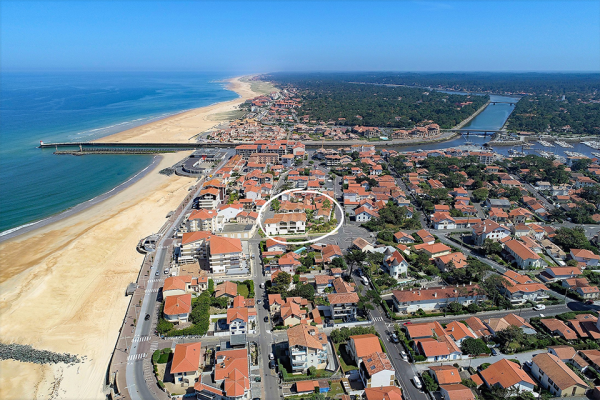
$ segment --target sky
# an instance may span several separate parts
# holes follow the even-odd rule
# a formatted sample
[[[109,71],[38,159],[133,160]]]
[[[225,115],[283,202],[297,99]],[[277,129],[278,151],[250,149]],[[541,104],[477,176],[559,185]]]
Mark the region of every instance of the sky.
[[[334,71],[600,71],[600,1],[499,1],[350,1],[234,1],[230,2],[118,1],[99,2],[91,1],[44,2],[3,0],[0,4],[0,68],[5,71],[50,71],[63,70],[116,71],[218,71],[227,72]]]

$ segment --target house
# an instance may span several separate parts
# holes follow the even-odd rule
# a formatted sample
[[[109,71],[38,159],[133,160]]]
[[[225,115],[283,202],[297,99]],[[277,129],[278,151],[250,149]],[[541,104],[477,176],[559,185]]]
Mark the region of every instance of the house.
[[[443,400],[475,400],[475,397],[471,389],[459,383],[458,384],[440,385],[440,393]]]
[[[431,374],[436,382],[440,385],[446,385],[457,384],[462,382],[458,369],[456,367],[449,365],[442,365],[438,366],[433,366],[429,368]]]
[[[330,314],[332,319],[342,319],[346,321],[352,321],[356,320],[359,298],[357,293],[336,293],[332,294],[328,294],[327,296],[330,306]]]
[[[280,317],[283,322],[283,326],[295,326],[307,320],[308,312],[305,307],[302,307],[302,302],[290,301],[286,298],[286,302],[281,306],[280,311]]]
[[[298,260],[302,257],[300,255],[294,252],[288,252],[282,256],[277,260],[277,264],[278,264],[277,268],[279,271],[283,271],[293,275],[297,267],[301,266],[301,262]]]
[[[359,366],[362,358],[370,354],[378,352],[382,352],[382,350],[380,342],[379,337],[373,334],[365,334],[361,335],[356,335],[350,336],[346,348],[348,353],[354,360],[357,366]]]
[[[435,242],[435,237],[427,231],[424,229],[422,229],[418,231],[417,230],[416,234],[423,242],[425,244],[433,245]]]
[[[327,265],[331,264],[335,258],[343,258],[343,254],[339,246],[337,245],[328,244],[322,248],[321,252],[322,256],[318,262]],[[317,259],[314,260],[317,261]]]
[[[532,375],[540,382],[541,386],[552,393],[555,397],[580,396],[585,396],[589,386],[562,361],[554,355],[549,353],[536,354],[532,359],[531,368]]]
[[[464,253],[459,252],[455,252],[450,254],[440,257],[434,259],[436,266],[442,271],[446,271],[453,268],[458,269],[463,268],[467,266],[467,259]]]
[[[479,318],[472,316],[464,321],[476,336],[478,338],[488,338],[492,336],[491,332],[489,330]]]
[[[598,266],[600,263],[600,256],[595,254],[589,250],[583,249],[571,249],[570,252],[571,258],[575,260],[579,263],[584,263],[588,267]]]
[[[195,343],[176,344],[170,369],[171,374],[173,375],[175,384],[180,384],[183,386],[188,386],[195,383],[196,379],[200,376],[199,371],[201,356],[201,342],[193,342]]]
[[[295,234],[305,233],[307,217],[305,213],[278,213],[272,218],[268,218],[264,220],[265,233],[272,236],[276,235]]]
[[[535,329],[527,322],[521,317],[514,314],[509,314],[505,316],[498,318],[490,318],[482,320],[488,328],[491,334],[494,335],[498,332],[511,326],[515,326],[520,328],[524,334],[536,334]]]
[[[200,209],[198,210],[193,210],[189,216],[187,222],[187,228],[189,232],[196,231],[205,231],[216,232],[222,229],[223,225],[223,218],[218,218],[218,212],[215,210]]]
[[[506,210],[508,210],[511,208],[511,204],[509,200],[505,199],[487,199],[484,203],[486,207],[491,208],[498,208]]]
[[[476,338],[476,335],[471,331],[469,327],[462,323],[457,321],[453,321],[448,323],[445,329],[446,335],[451,337],[458,345],[461,345],[464,340],[468,338]]]
[[[315,286],[318,294],[319,293],[324,293],[325,289],[333,287],[333,282],[335,278],[334,276],[328,275],[316,275],[314,276],[315,282]]]
[[[507,228],[490,219],[486,219],[480,223],[473,226],[472,229],[472,238],[475,244],[479,246],[482,246],[486,239],[494,241],[499,241],[511,235],[511,231]]]
[[[164,307],[163,311],[165,319],[169,322],[175,323],[188,322],[190,311],[191,313],[191,293],[186,293],[188,294],[170,296],[165,298]]]
[[[287,245],[278,242],[286,242],[286,238],[279,237],[276,237],[272,238],[268,238],[265,244],[266,246],[266,250],[269,252],[275,252],[279,251],[283,253],[287,250]]]
[[[425,243],[414,246],[415,251],[422,251],[427,254],[431,258],[435,258],[443,256],[450,254],[452,249],[448,246],[442,243],[426,244]]]
[[[505,243],[505,249],[514,259],[517,264],[521,269],[536,268],[541,267],[541,257],[523,244],[522,242],[515,240],[510,240]]]
[[[455,218],[451,217],[449,213],[443,212],[437,212],[431,215],[431,220],[434,226],[434,229],[439,230],[457,229]]]
[[[250,398],[249,360],[248,349],[241,349],[217,351],[215,355],[215,365],[213,374],[214,386],[201,382],[197,382],[194,387],[198,398],[207,398],[217,400],[228,400],[232,399],[239,400],[245,400]]]
[[[164,298],[175,295],[182,295],[188,293],[199,292],[207,289],[203,284],[205,280],[207,284],[208,279],[205,277],[197,278],[193,278],[189,275],[184,275],[178,276],[167,277],[164,282],[162,292]],[[202,283],[199,283],[199,279],[201,279]]]
[[[401,388],[392,385],[392,386],[373,387],[364,389],[364,400],[403,400]]]
[[[451,338],[444,336],[440,336],[437,340],[433,338],[421,339],[415,341],[415,350],[420,354],[426,357],[426,362],[432,362],[462,359],[463,356],[461,351]]]
[[[536,385],[535,381],[516,363],[513,362],[506,359],[502,359],[490,365],[485,369],[478,373],[488,388],[497,387],[501,389],[516,393],[526,391],[532,393]]]
[[[405,325],[407,335],[410,340],[416,340],[443,336],[445,333],[444,329],[439,322],[435,321],[434,322],[412,323],[414,324]]]
[[[256,310],[252,307],[247,307],[243,296],[235,296],[232,308],[227,309],[227,322],[229,329],[231,335],[254,333],[256,326]]]
[[[577,340],[578,336],[576,332],[565,324],[564,322],[555,318],[544,318],[539,321],[553,336],[559,336],[567,340]]]
[[[378,218],[379,214],[374,210],[370,209],[365,206],[360,206],[362,207],[358,207],[354,212],[356,222],[367,222],[371,220],[373,218]]]
[[[529,211],[523,208],[520,207],[509,211],[509,219],[515,224],[523,223],[529,219],[532,218],[533,214]]]
[[[375,248],[374,246],[363,238],[362,237],[358,237],[351,243],[353,243],[353,247],[363,252],[372,252]]]
[[[396,243],[407,244],[411,244],[415,242],[415,240],[413,236],[401,231],[398,232],[394,234],[394,239]]]
[[[359,375],[365,388],[389,386],[393,386],[395,382],[395,370],[386,353],[380,352],[375,352],[362,358],[362,361],[359,367]]]
[[[226,281],[217,285],[215,288],[215,297],[218,298],[224,296],[228,297],[230,299],[234,299],[237,295],[237,284],[234,283],[229,281]]]
[[[557,282],[575,278],[582,274],[581,268],[573,267],[547,267],[540,275],[541,279],[546,282]]]
[[[286,331],[288,339],[288,345],[291,363],[293,372],[300,372],[304,373],[311,367],[318,369],[325,369],[327,365],[328,347],[327,335],[319,331],[318,327],[300,324],[290,328]]]
[[[503,223],[507,221],[508,219],[508,213],[504,210],[500,208],[496,208],[494,207],[489,210],[488,217],[491,220],[499,223]]]
[[[217,236],[211,236],[209,242],[208,251],[208,255],[210,266],[212,273],[217,274],[241,273],[245,268],[245,260],[243,266],[242,263],[243,257],[241,240],[236,238],[229,238]]]
[[[392,292],[393,296],[394,306],[402,313],[415,313],[419,308],[427,312],[442,309],[452,302],[457,302],[464,306],[474,303],[479,300],[484,300],[487,296],[478,294],[479,288],[476,284],[467,286],[447,287],[438,287],[426,289],[396,290]]]
[[[560,345],[558,346],[552,346],[548,347],[548,351],[549,353],[554,355],[558,358],[562,360],[563,362],[567,362],[573,358],[576,354],[576,350],[573,347],[565,345]]]
[[[389,275],[396,279],[406,276],[408,269],[409,265],[401,253],[397,250],[391,251],[390,249],[386,249],[384,256],[383,265],[388,269]]]

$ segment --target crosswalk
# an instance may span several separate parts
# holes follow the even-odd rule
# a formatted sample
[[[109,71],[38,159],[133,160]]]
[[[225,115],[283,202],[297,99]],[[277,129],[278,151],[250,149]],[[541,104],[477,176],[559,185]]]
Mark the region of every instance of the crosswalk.
[[[373,317],[373,321],[383,321],[383,317]]]
[[[161,281],[161,279],[152,279],[148,280],[148,283],[151,283]]]
[[[147,289],[146,288],[145,293],[156,293],[161,289],[159,288],[153,288],[151,289]]]
[[[151,339],[150,336],[144,336],[140,337],[134,337],[132,340],[132,342],[142,342],[149,341]]]
[[[137,361],[141,360],[146,357],[147,354],[145,353],[139,353],[141,354],[137,354],[128,356],[127,360],[130,361]]]

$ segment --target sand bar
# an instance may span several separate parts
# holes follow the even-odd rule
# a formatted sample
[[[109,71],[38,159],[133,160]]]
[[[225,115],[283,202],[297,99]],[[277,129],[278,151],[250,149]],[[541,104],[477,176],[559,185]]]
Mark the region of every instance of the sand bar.
[[[195,179],[175,176],[168,177],[158,173],[161,169],[172,165],[189,153],[165,154],[157,167],[138,181],[107,199],[73,215],[0,243],[0,336],[3,342],[30,344],[37,348],[78,354],[88,358],[83,364],[46,366],[10,361],[0,361],[0,399],[103,399],[102,385],[107,368],[128,303],[123,291],[128,283],[136,279],[144,257],[134,249],[140,239],[159,230],[165,221],[168,212],[174,210],[187,194]],[[256,85],[233,78],[230,88],[241,95],[239,99],[190,111],[117,134],[101,140],[146,142],[184,140],[218,123],[218,116],[234,109],[238,104],[261,93],[252,90]]]

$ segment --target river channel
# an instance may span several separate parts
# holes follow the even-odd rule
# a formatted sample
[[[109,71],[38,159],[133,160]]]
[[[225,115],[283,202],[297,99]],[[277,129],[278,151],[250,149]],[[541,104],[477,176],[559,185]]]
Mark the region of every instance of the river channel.
[[[463,128],[467,129],[496,130],[501,129],[514,109],[516,103],[520,98],[514,97],[495,95],[490,95],[490,102],[500,102],[502,103],[490,104],[479,114]],[[393,146],[395,150],[403,152],[408,151],[446,149],[470,144],[471,145],[481,147],[491,139],[491,136],[478,135],[476,132],[468,136],[458,137],[452,140],[444,142],[428,144],[423,144],[415,146]],[[557,145],[550,147],[546,147],[536,142],[530,142],[534,144],[531,148],[522,150],[527,154],[533,154],[538,155],[537,150],[541,150],[554,153],[559,156],[568,157],[563,151],[571,151],[581,153],[589,157],[595,157],[590,152],[597,151],[581,143],[570,143],[575,147],[571,148],[563,148]],[[509,150],[514,148],[510,146],[495,146],[492,151],[504,155],[509,155]],[[522,151],[521,147],[514,147],[515,150]],[[468,94],[457,92],[447,92],[455,94]]]

